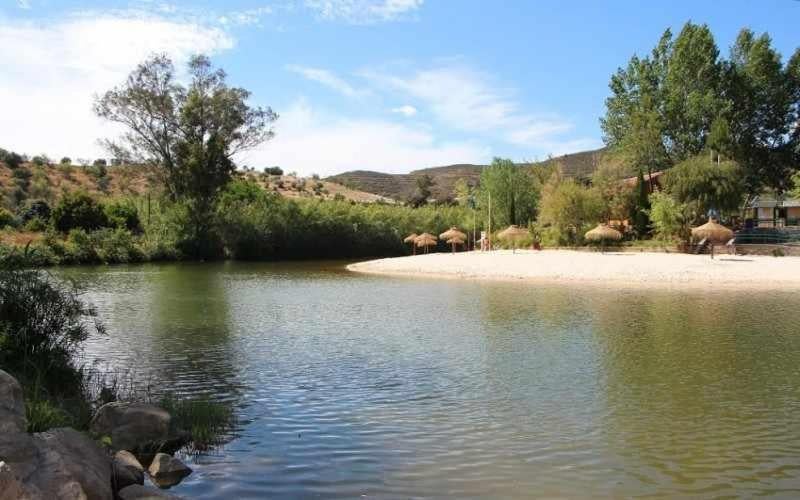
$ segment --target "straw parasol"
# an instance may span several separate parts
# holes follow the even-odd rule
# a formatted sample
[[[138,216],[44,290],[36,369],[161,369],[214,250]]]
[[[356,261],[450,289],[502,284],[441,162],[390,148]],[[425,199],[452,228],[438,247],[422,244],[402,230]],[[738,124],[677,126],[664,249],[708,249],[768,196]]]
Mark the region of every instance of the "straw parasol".
[[[599,223],[596,227],[585,234],[585,238],[590,241],[601,241],[601,251],[604,251],[605,242],[610,240],[614,241],[618,241],[622,239],[622,235],[620,232],[604,223]]]
[[[416,249],[415,241],[418,236],[416,233],[411,233],[410,235],[406,237],[403,241],[405,243],[411,243],[412,245],[412,254],[415,255]]]
[[[414,240],[417,247],[425,247],[425,253],[429,252],[428,251],[428,247],[436,244],[437,240],[436,236],[425,232],[421,234]]]
[[[516,241],[520,238],[525,236],[529,234],[529,230],[521,228],[515,225],[510,225],[509,227],[499,233],[498,237],[502,239],[510,239],[513,244],[513,251],[515,254],[516,246]]]
[[[452,253],[455,253],[457,244],[458,245],[462,245],[465,243],[465,239],[460,238],[455,236],[452,237],[446,240],[446,243],[450,244],[452,247]]]
[[[709,218],[707,223],[695,228],[691,229],[692,237],[698,240],[706,240],[709,242],[711,251],[711,257],[713,260],[714,254],[714,243],[724,244],[733,238],[734,234],[732,230],[716,222],[713,218]]]
[[[463,240],[467,240],[467,235],[459,230],[456,226],[452,226],[450,229],[439,235],[439,238],[443,240],[448,240],[452,238],[457,238]]]

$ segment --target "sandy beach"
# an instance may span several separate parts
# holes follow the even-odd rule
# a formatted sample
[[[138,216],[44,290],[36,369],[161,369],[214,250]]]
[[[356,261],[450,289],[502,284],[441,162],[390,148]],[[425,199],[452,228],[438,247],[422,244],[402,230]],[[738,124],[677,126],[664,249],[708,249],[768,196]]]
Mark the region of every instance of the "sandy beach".
[[[493,280],[522,280],[545,283],[582,284],[603,287],[650,287],[684,289],[800,289],[800,257],[743,256],[719,255],[713,260],[707,255],[670,254],[666,253],[623,253],[611,252],[605,253],[562,250],[548,250],[542,251],[518,250],[515,255],[510,251],[501,250],[489,252],[436,253],[432,254],[374,260],[349,265],[348,269],[355,272],[401,276]]]

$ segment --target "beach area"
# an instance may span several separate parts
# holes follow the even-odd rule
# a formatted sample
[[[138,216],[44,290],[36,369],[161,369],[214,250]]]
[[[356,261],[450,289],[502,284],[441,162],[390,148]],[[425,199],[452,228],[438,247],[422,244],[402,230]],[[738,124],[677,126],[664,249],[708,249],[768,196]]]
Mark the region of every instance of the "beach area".
[[[646,252],[594,252],[563,250],[532,251],[528,250],[499,250],[488,252],[436,253],[412,256],[380,259],[351,264],[346,268],[354,272],[396,276],[485,280],[517,280],[542,283],[578,284],[601,287],[634,287],[688,289],[759,289],[773,290],[800,289],[800,257],[744,256],[719,254],[713,259],[706,255]]]

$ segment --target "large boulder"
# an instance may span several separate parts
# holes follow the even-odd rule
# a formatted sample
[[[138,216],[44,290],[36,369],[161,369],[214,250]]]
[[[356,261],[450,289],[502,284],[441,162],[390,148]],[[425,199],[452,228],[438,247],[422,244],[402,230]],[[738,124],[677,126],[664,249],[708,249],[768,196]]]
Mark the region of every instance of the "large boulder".
[[[0,461],[0,500],[32,500],[35,498],[32,494],[16,476],[5,462]]]
[[[148,469],[148,473],[155,484],[162,488],[168,488],[181,482],[183,478],[191,474],[192,470],[178,459],[164,453],[157,453],[154,458]]]
[[[132,403],[112,402],[104,405],[100,408],[90,423],[90,431],[94,434],[100,436],[107,436],[111,438],[111,445],[114,449],[131,451],[144,450],[151,448],[169,440],[169,435],[171,418],[168,412],[156,406],[143,403]]]
[[[144,484],[144,468],[133,454],[127,451],[121,450],[115,454],[112,462],[113,468],[113,482],[115,490],[120,490],[128,486],[137,484],[141,485]]]
[[[27,424],[24,400],[22,389],[17,380],[5,371],[0,370],[0,434],[5,434],[19,432],[25,432],[27,428]]]
[[[178,500],[181,498],[157,489],[140,485],[132,485],[122,489],[118,493],[118,497],[122,500],[160,500],[165,499]]]

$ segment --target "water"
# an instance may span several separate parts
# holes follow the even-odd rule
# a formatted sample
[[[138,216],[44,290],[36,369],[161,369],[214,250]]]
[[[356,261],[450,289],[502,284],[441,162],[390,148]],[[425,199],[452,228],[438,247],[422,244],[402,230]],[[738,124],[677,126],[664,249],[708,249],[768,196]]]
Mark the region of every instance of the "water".
[[[173,491],[191,498],[384,498],[677,497],[771,496],[789,498],[800,496],[800,295],[776,292],[692,293],[605,290],[510,283],[488,283],[387,278],[349,274],[340,263],[288,264],[222,263],[68,269],[64,273],[82,282],[107,325],[109,336],[92,338],[86,356],[150,377],[183,394],[207,394],[233,405],[241,423],[236,436],[219,451],[185,458],[196,471]]]

